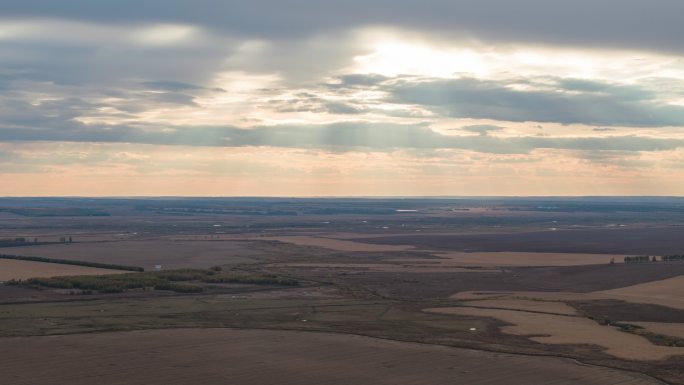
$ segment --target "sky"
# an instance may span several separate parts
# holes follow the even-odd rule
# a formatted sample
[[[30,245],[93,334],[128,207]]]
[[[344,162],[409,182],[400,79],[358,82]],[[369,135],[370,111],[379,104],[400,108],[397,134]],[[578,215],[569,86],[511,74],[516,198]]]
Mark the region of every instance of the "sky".
[[[684,25],[682,0],[429,0],[421,1],[395,0],[252,0],[248,1],[182,0],[0,0],[0,196],[411,196],[684,195]]]

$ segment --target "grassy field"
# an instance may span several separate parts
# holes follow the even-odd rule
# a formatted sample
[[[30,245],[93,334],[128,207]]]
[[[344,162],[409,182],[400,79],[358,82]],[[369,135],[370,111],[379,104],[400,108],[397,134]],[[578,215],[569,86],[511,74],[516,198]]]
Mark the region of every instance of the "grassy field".
[[[661,383],[642,375],[603,368],[580,365],[570,360],[545,357],[529,357],[383,340],[347,335],[285,331],[210,329],[180,329],[174,330],[59,336],[48,338],[5,339],[0,354],[0,372],[15,385],[46,383],[92,384],[93,378],[101,385],[120,384],[165,384],[188,383],[214,385],[230,383],[253,384],[277,383],[283,385],[336,385],[359,384],[396,385],[456,383],[478,385],[497,383],[519,385],[547,383],[551,377],[556,385],[601,385],[606,384],[653,385]],[[31,364],[37,361],[42,363],[37,367]]]

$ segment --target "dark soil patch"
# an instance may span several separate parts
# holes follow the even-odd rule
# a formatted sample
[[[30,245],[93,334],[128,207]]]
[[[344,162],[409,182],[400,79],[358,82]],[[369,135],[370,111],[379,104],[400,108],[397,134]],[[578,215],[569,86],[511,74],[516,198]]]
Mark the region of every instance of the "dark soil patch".
[[[606,319],[613,321],[656,322],[677,323],[684,323],[684,310],[670,308],[663,306],[647,304],[638,304],[614,300],[596,300],[598,301],[573,302],[572,305],[581,311],[595,318]]]
[[[659,228],[633,228],[543,231],[501,234],[441,235],[408,235],[357,239],[361,242],[395,245],[412,245],[419,248],[461,251],[505,251],[538,252],[620,254],[679,254],[684,253],[684,227],[663,227]]]

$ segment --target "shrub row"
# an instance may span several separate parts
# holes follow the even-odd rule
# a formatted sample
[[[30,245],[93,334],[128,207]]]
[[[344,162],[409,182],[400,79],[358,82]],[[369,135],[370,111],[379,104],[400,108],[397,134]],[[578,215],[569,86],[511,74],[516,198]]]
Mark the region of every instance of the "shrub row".
[[[215,269],[206,270],[192,269],[181,269],[177,270],[134,273],[94,276],[67,276],[48,278],[33,278],[23,281],[11,280],[5,284],[12,285],[25,284],[35,286],[65,289],[74,289],[84,291],[96,291],[102,293],[120,293],[128,290],[152,288],[156,290],[169,290],[181,293],[191,293],[202,292],[205,288],[195,285],[181,284],[177,282],[188,282],[192,281],[206,283],[240,283],[245,284],[268,285],[295,286],[299,284],[298,280],[278,277],[274,275],[247,275],[223,273]]]
[[[219,274],[221,275],[210,276],[204,279],[203,282],[210,283],[236,283],[245,284],[268,285],[295,286],[299,285],[298,280],[287,278],[282,278],[274,276],[243,276],[239,275]]]
[[[118,293],[134,289],[153,288],[157,290],[168,290],[185,293],[202,291],[202,287],[194,287],[172,283],[162,278],[151,275],[147,273],[142,273],[138,274],[128,274],[96,276],[70,276],[47,278],[32,278],[23,282],[30,285],[64,289],[76,289],[86,291],[96,291],[102,293]]]

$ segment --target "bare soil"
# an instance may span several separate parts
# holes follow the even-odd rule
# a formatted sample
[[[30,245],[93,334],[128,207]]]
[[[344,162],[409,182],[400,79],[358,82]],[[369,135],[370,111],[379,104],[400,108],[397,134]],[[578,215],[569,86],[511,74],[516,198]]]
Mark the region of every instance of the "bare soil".
[[[98,275],[126,273],[126,271],[96,268],[81,266],[50,263],[4,259],[0,259],[0,281],[7,281],[13,279],[44,278],[48,277],[72,275]]]
[[[616,289],[600,291],[598,293],[612,298],[630,302],[656,304],[684,310],[684,298],[681,293],[684,288],[684,275],[676,277]]]

